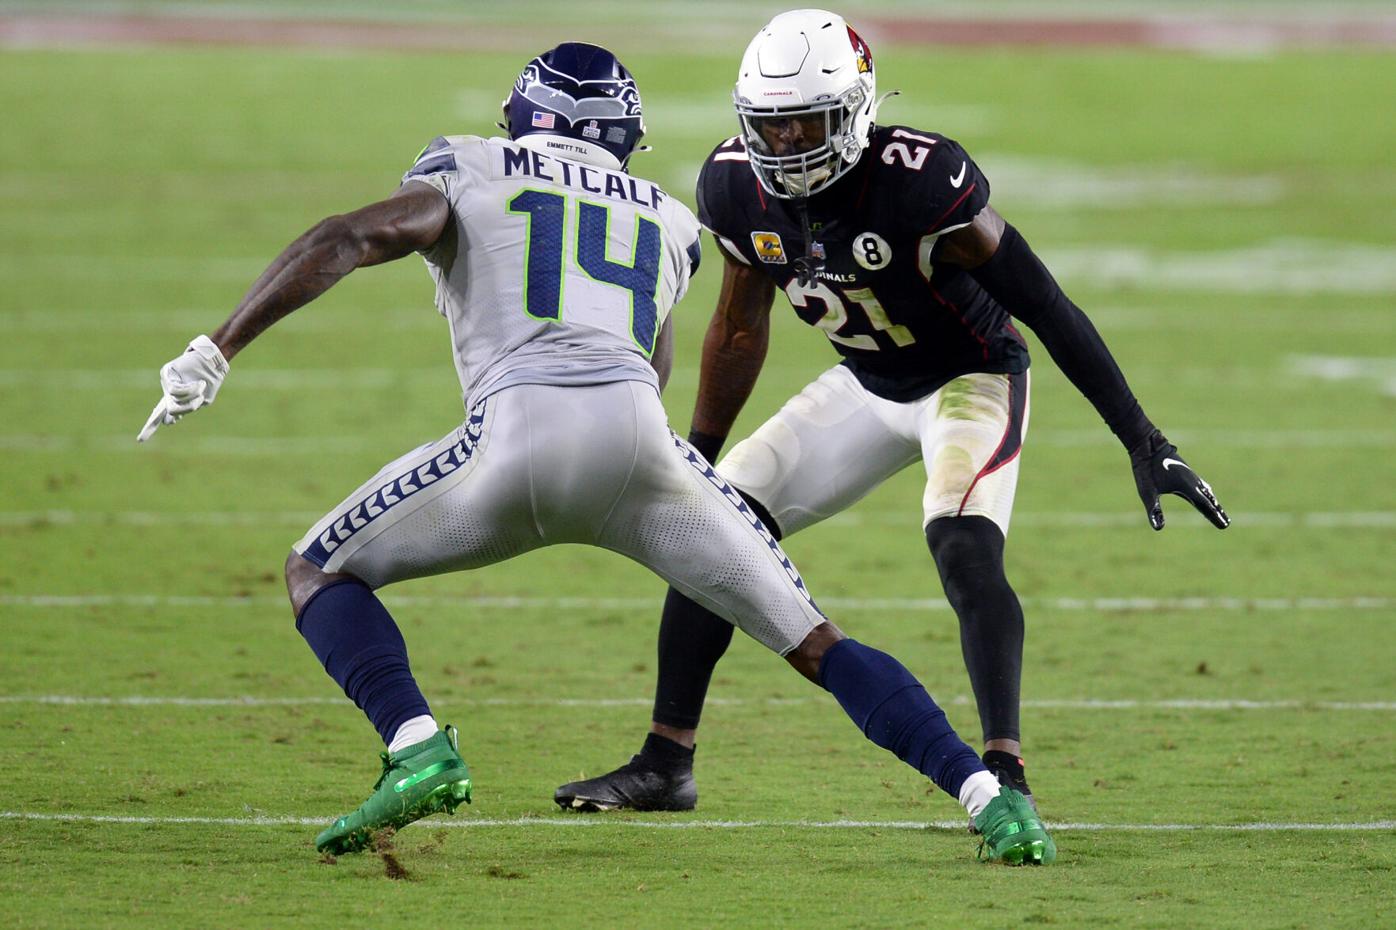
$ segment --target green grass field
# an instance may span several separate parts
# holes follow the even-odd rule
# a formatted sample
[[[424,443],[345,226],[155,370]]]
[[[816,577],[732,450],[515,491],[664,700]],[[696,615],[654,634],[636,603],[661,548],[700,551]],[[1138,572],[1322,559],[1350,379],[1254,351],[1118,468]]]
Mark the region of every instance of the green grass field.
[[[377,739],[297,636],[281,594],[280,563],[306,526],[388,459],[459,424],[459,392],[427,276],[416,259],[358,273],[240,355],[216,405],[137,448],[133,438],[158,397],[157,368],[196,334],[213,329],[278,249],[317,219],[385,195],[424,142],[443,132],[488,133],[524,55],[477,52],[460,56],[242,49],[0,52],[0,554],[0,893],[10,927],[143,926],[902,926],[1372,927],[1396,924],[1396,487],[1388,461],[1396,442],[1396,125],[1389,119],[1392,56],[1348,51],[1222,56],[1140,51],[878,50],[881,86],[904,88],[882,117],[948,133],[964,143],[994,183],[994,203],[1035,244],[1104,333],[1148,411],[1215,486],[1236,525],[1218,534],[1172,498],[1163,534],[1147,530],[1121,449],[1041,351],[1008,566],[1028,613],[1024,732],[1033,784],[1062,851],[1054,868],[1015,871],[977,864],[957,806],[861,737],[833,701],[740,637],[718,670],[697,756],[702,800],[695,814],[561,818],[550,800],[555,784],[612,767],[636,749],[647,721],[661,584],[615,555],[571,547],[537,553],[476,573],[403,584],[387,592],[438,718],[457,724],[478,787],[474,806],[402,832],[391,851],[322,862],[312,850],[317,825],[359,802],[376,775]],[[919,532],[921,479],[912,468],[844,515],[788,541],[812,589],[842,628],[899,656],[934,690],[964,734],[978,734],[955,629]],[[689,201],[697,164],[735,126],[725,104],[736,57],[647,52],[633,35],[613,43],[640,79],[655,151],[633,165]],[[780,306],[768,368],[735,433],[742,436],[835,359],[822,337]],[[692,407],[700,338],[716,294],[715,252],[677,315],[678,358],[666,405],[681,430]]]

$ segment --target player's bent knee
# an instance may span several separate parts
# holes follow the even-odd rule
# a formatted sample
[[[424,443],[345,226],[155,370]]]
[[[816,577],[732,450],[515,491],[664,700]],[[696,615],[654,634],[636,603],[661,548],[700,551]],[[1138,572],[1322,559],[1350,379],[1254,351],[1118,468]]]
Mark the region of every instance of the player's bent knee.
[[[994,521],[984,516],[972,515],[959,517],[941,517],[930,522],[925,529],[926,540],[932,555],[943,574],[957,566],[967,564],[977,566],[1002,561],[1005,538],[1002,531]]]
[[[289,554],[285,564],[284,572],[288,595],[294,616],[298,617],[315,594],[327,586],[354,577],[343,573],[327,573],[293,549]]]
[[[785,656],[787,662],[805,677],[815,684],[821,684],[819,673],[821,663],[825,654],[833,645],[846,637],[832,622],[827,620],[812,629],[796,648]]]

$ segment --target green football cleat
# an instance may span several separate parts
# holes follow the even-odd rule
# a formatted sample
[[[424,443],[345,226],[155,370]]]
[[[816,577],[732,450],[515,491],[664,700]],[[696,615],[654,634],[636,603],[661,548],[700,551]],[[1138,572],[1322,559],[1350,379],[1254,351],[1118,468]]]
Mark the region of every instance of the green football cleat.
[[[1056,857],[1056,847],[1029,800],[1012,788],[1002,787],[999,793],[973,821],[981,836],[979,856],[990,861],[998,861],[1010,865],[1043,865],[1052,863]]]
[[[468,768],[457,751],[457,729],[448,725],[431,738],[412,745],[395,754],[381,753],[383,771],[374,787],[374,792],[357,810],[338,819],[316,838],[316,851],[337,855],[362,850],[371,844],[374,833],[385,828],[395,829],[442,810],[452,813],[461,802],[470,803],[472,786]]]

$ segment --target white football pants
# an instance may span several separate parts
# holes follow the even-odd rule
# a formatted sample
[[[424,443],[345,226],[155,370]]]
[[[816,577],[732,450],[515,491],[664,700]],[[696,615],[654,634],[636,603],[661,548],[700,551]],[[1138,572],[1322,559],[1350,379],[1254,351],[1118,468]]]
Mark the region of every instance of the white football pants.
[[[973,373],[955,379],[926,397],[909,403],[893,402],[869,393],[847,368],[839,364],[823,373],[718,462],[719,474],[766,507],[784,537],[848,508],[892,475],[919,460],[925,463],[927,481],[923,497],[923,527],[939,517],[969,515],[987,516],[1007,535],[1016,488],[1020,450],[1028,425],[1028,375]]]
[[[436,443],[424,445],[393,461],[325,516],[295,546],[296,551],[328,572],[348,572],[375,589],[396,581],[488,565],[539,547],[560,543],[584,543],[614,550],[648,567],[688,597],[721,616],[782,656],[794,649],[823,618],[789,559],[740,497],[699,454],[671,432],[655,389],[641,382],[623,381],[591,386],[516,385],[492,394],[473,408],[464,424]]]

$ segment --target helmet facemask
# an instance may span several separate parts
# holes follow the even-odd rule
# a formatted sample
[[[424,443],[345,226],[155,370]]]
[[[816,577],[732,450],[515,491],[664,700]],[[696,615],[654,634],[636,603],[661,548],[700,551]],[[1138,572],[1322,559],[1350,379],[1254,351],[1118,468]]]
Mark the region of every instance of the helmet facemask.
[[[832,185],[857,163],[870,141],[876,108],[875,77],[871,52],[860,36],[838,15],[809,8],[779,14],[756,35],[743,55],[733,96],[751,166],[763,190],[781,199],[807,198]]]
[[[867,109],[868,95],[861,83],[856,83],[837,96],[805,105],[786,107],[757,107],[745,102],[738,96],[735,103],[752,167],[765,189],[775,197],[788,198],[809,196],[831,185],[856,164],[867,141],[858,135],[860,110]],[[789,121],[801,123],[805,140],[813,142],[805,150],[782,154],[772,146],[771,137],[780,138],[782,125]]]

